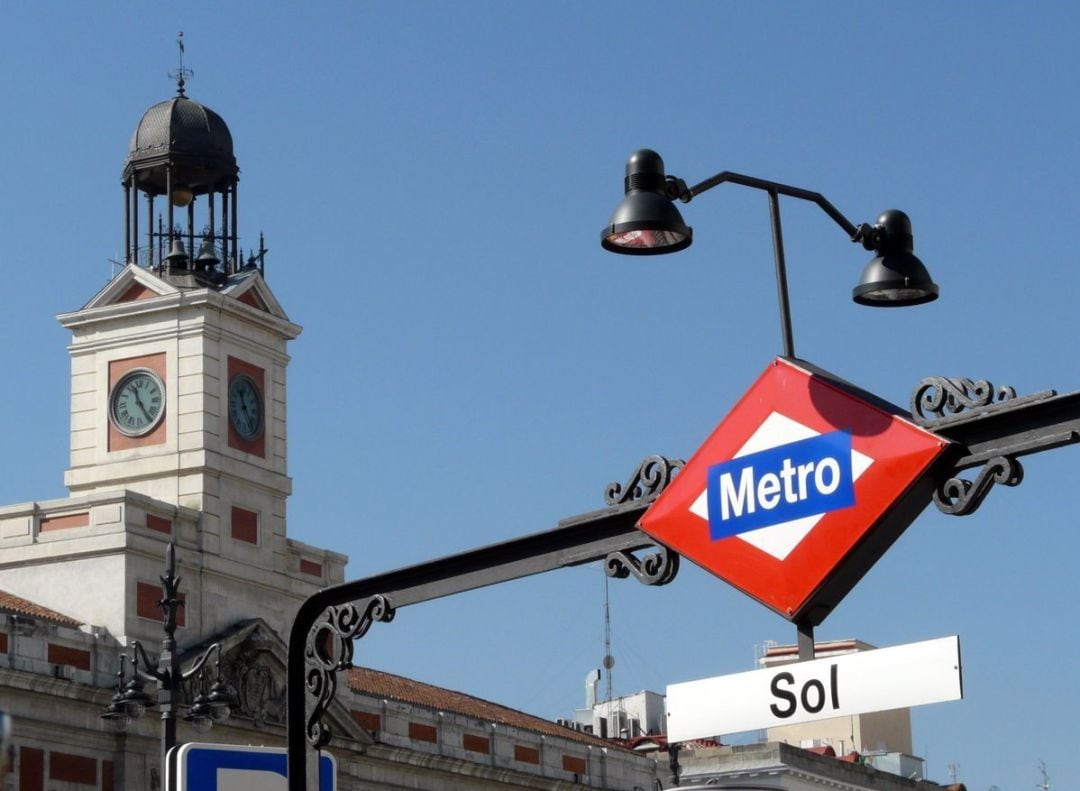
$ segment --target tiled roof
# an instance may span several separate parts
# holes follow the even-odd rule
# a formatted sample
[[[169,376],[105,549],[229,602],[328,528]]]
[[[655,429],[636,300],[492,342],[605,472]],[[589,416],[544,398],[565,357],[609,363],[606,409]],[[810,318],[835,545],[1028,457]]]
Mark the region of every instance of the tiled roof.
[[[355,667],[347,672],[347,684],[355,693],[416,705],[522,729],[602,747],[618,747],[617,743],[561,726],[553,722],[462,693],[431,685],[404,677],[363,667]]]
[[[81,625],[80,621],[50,609],[4,591],[0,591],[0,612],[40,618],[62,625],[77,627]]]

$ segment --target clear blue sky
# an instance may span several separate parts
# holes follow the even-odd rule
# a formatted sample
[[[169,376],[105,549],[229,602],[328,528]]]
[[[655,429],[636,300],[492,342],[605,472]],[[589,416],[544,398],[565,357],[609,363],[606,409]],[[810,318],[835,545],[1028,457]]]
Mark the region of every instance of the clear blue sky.
[[[231,127],[242,172],[240,226],[247,246],[267,232],[269,282],[291,317],[304,326],[290,365],[290,536],[349,554],[354,578],[548,528],[561,518],[602,506],[603,485],[626,476],[648,453],[689,456],[779,349],[766,198],[759,193],[727,185],[683,208],[696,242],[679,256],[632,260],[603,253],[598,232],[621,195],[624,158],[638,146],[658,149],[671,172],[694,182],[725,168],[818,190],[858,223],[896,206],[912,216],[918,252],[942,288],[939,302],[911,310],[875,311],[852,304],[849,293],[867,257],[811,204],[782,203],[798,354],[901,405],[922,377],[935,374],[984,378],[1025,391],[1080,389],[1076,352],[1078,173],[1078,13],[1067,3],[500,3],[312,3],[283,10],[258,3],[11,3],[0,4],[0,227],[3,231],[1,424],[6,459],[0,503],[62,496],[68,437],[68,340],[52,316],[79,307],[103,285],[123,244],[121,166],[131,132],[145,108],[171,95],[176,31],[185,31],[190,95],[221,113]],[[972,518],[925,513],[817,632],[821,638],[856,637],[883,646],[959,633],[964,653],[966,700],[922,708],[914,714],[915,745],[935,779],[947,781],[951,762],[969,789],[1030,790],[1045,759],[1054,789],[1080,788],[1075,742],[1080,643],[1071,624],[1080,591],[1075,485],[1080,449],[1064,449],[1029,459],[1021,487],[994,492]],[[358,645],[357,661],[469,692],[554,719],[581,705],[584,677],[602,658],[602,570],[590,566],[403,611]],[[704,572],[686,567],[673,585],[652,591],[630,580],[611,584],[616,693],[750,669],[756,643],[793,640],[792,626]]]

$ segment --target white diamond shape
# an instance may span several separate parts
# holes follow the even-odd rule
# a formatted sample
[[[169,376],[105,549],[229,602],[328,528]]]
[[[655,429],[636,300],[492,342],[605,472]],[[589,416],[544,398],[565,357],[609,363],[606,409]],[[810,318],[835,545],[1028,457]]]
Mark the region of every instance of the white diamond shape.
[[[734,536],[783,561],[817,524],[825,514],[816,514],[745,532]],[[773,411],[734,456],[736,458],[812,437],[820,436],[820,432]],[[853,483],[875,462],[872,458],[852,449],[851,456]],[[690,507],[690,512],[708,522],[708,493],[705,489]]]

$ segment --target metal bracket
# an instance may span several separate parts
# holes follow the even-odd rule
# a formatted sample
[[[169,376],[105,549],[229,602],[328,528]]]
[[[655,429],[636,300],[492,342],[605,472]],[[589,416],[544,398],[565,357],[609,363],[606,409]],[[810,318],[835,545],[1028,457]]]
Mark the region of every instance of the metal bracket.
[[[937,428],[964,420],[974,419],[990,412],[1048,399],[1056,395],[1056,391],[1048,390],[1020,397],[1016,395],[1015,388],[1005,385],[996,388],[990,381],[936,376],[923,379],[913,392],[911,398],[911,411],[917,424],[929,428]]]
[[[619,551],[611,553],[605,560],[604,569],[606,576],[623,580],[632,574],[641,584],[658,586],[668,584],[676,578],[679,569],[680,557],[677,553],[662,546],[655,546],[640,560],[630,552]]]
[[[352,666],[353,640],[362,638],[376,621],[389,622],[393,620],[395,611],[389,599],[382,595],[375,595],[362,602],[330,607],[325,610],[321,619],[310,629],[305,648],[306,669],[305,687],[309,695],[314,698],[306,724],[305,732],[308,743],[317,750],[331,741],[331,731],[321,720],[333,699],[337,688],[337,673]]]
[[[605,489],[604,496],[605,502],[612,506],[633,503],[651,503],[671,482],[676,473],[685,466],[685,461],[678,459],[669,459],[660,455],[650,455],[643,460],[625,484],[610,482]]]
[[[940,486],[933,496],[934,502],[943,513],[960,516],[968,515],[976,511],[995,483],[1013,487],[1019,485],[1023,479],[1023,469],[1019,461],[1010,457],[999,456],[988,461],[978,474],[974,482],[956,477],[950,478]]]

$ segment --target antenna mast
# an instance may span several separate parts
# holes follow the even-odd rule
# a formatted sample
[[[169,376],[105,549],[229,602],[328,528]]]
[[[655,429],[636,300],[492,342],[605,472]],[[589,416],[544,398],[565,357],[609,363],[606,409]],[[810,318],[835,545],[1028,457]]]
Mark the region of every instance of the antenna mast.
[[[603,666],[605,670],[606,686],[606,701],[610,702],[613,698],[612,670],[615,662],[611,647],[610,601],[609,596],[609,578],[605,572],[604,577],[604,629],[605,655],[603,661]]]

